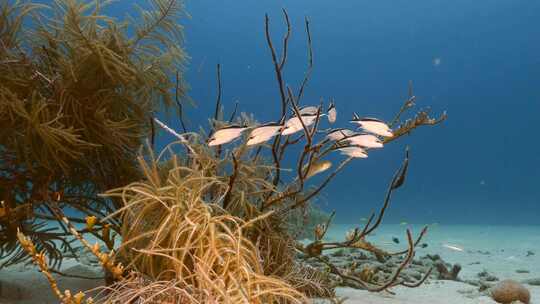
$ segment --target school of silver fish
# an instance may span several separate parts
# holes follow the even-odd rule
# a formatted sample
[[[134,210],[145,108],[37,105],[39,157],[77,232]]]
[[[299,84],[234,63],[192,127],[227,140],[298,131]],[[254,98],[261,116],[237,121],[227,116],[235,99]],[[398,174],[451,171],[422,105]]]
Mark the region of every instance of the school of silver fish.
[[[231,125],[218,129],[212,134],[208,140],[208,146],[214,146],[223,145],[234,141],[242,136],[245,132],[249,132],[246,143],[247,146],[263,144],[279,134],[282,136],[289,136],[304,130],[304,128],[309,128],[324,115],[330,124],[335,124],[337,117],[337,111],[334,103],[332,101],[328,107],[326,113],[321,113],[321,108],[318,106],[305,106],[294,111],[288,119],[283,119],[279,122],[272,122],[260,125],[254,126]],[[383,138],[392,137],[393,133],[390,127],[383,121],[375,118],[367,117],[361,117],[355,113],[349,122],[357,127],[361,132],[344,128],[339,128],[331,129],[326,132],[326,140],[335,142],[333,150],[338,151],[343,155],[355,158],[368,158],[367,150],[383,147]],[[321,162],[320,168],[305,173],[310,176],[314,175],[331,167],[328,162]]]

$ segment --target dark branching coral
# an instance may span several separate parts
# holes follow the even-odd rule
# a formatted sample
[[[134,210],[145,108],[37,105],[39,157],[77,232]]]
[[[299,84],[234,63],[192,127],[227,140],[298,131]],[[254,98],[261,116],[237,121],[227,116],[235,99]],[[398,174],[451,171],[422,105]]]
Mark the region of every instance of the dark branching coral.
[[[102,15],[100,1],[56,0],[51,7],[9,1],[0,3],[0,202],[0,258],[5,258],[0,267],[19,262],[28,257],[18,245],[15,231],[19,229],[34,242],[39,251],[45,250],[55,268],[67,252],[73,251],[66,226],[54,216],[49,205],[53,201],[66,210],[74,211],[81,216],[69,216],[73,223],[85,223],[85,216],[95,216],[98,220],[93,230],[82,230],[106,241],[104,226],[99,220],[117,208],[114,200],[100,198],[97,194],[143,177],[136,166],[136,157],[143,140],[151,135],[153,128],[152,116],[163,106],[178,106],[185,89],[180,80],[172,81],[176,72],[181,70],[186,57],[181,47],[182,29],[177,22],[183,11],[181,2],[174,0],[152,0],[150,10],[140,11],[141,18],[119,22]],[[119,222],[112,220],[108,229],[118,230]],[[51,220],[57,222],[58,230],[45,225]],[[112,249],[112,240],[107,240],[107,245]]]
[[[300,245],[298,247],[305,255],[308,258],[314,258],[327,265],[330,271],[345,281],[348,285],[377,292],[387,290],[392,287],[399,285],[407,287],[418,287],[428,278],[432,270],[428,270],[423,278],[414,283],[406,282],[399,278],[400,273],[411,263],[414,256],[414,250],[421,240],[427,231],[427,226],[422,230],[417,239],[413,241],[411,231],[407,230],[408,249],[402,252],[393,253],[385,252],[364,239],[379,226],[389,205],[390,200],[392,193],[404,183],[408,167],[408,152],[402,166],[395,174],[391,182],[383,204],[376,218],[375,213],[371,214],[365,226],[361,229],[357,228],[346,235],[346,240],[342,242],[323,242],[322,240],[328,229],[334,214],[334,212],[326,224],[321,224],[315,228],[315,241],[304,247]],[[389,256],[398,255],[406,255],[401,263],[396,269],[391,277],[385,282],[381,284],[375,284],[371,282],[365,277],[345,273],[326,259],[322,258],[323,251],[331,249],[340,249],[342,248],[358,249],[373,253],[380,262],[384,262]]]

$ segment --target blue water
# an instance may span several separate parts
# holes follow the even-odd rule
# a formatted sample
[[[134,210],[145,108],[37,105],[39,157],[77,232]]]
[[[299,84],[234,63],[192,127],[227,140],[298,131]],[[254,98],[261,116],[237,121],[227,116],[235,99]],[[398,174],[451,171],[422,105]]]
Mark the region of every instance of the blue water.
[[[353,112],[390,121],[406,97],[408,80],[413,80],[418,107],[432,107],[434,116],[446,109],[450,118],[442,125],[417,129],[413,134],[370,154],[368,159],[356,160],[325,189],[320,204],[327,210],[336,209],[338,221],[348,223],[357,221],[379,207],[390,179],[402,161],[406,144],[411,147],[411,162],[407,182],[395,195],[386,221],[418,223],[540,224],[540,148],[536,133],[540,110],[540,2],[532,0],[378,1],[351,0],[329,1],[245,1],[218,1],[198,0],[185,3],[190,19],[179,20],[185,27],[186,49],[191,57],[185,77],[191,87],[190,94],[198,106],[187,110],[190,129],[195,130],[200,126],[208,127],[207,118],[213,114],[216,96],[216,63],[222,64],[223,98],[226,114],[231,112],[235,101],[240,102],[240,110],[253,114],[261,122],[278,120],[280,115],[279,95],[273,67],[264,34],[264,13],[270,14],[272,36],[279,52],[285,28],[280,8],[287,8],[293,27],[285,73],[286,83],[297,89],[307,65],[306,37],[303,26],[305,16],[310,18],[314,53],[314,70],[302,104],[317,104],[321,98],[334,98],[339,113],[337,126],[346,127]],[[130,1],[119,1],[108,9],[115,16],[131,11]],[[162,135],[159,143],[163,145],[172,138]],[[180,129],[177,121],[172,125]]]
[[[207,124],[205,119],[213,110],[216,93],[215,64],[222,64],[224,104],[229,112],[238,100],[242,111],[251,112],[262,122],[279,119],[279,96],[269,52],[264,38],[264,14],[269,13],[274,44],[279,44],[285,29],[280,8],[287,8],[293,27],[286,71],[286,83],[297,89],[307,65],[306,37],[302,20],[307,15],[311,22],[314,53],[314,72],[302,103],[315,104],[322,98],[335,98],[338,111],[338,125],[345,126],[353,111],[390,120],[407,95],[407,81],[413,80],[418,107],[431,106],[435,114],[447,110],[450,118],[441,126],[417,129],[412,135],[371,154],[368,159],[354,161],[325,191],[322,203],[325,209],[336,209],[339,222],[355,222],[380,205],[390,178],[401,162],[405,145],[411,146],[411,164],[407,184],[396,193],[386,221],[390,222],[447,223],[540,224],[540,192],[537,184],[540,180],[540,148],[536,134],[540,110],[540,2],[528,0],[444,1],[211,1],[187,1],[187,9],[193,18],[184,21],[186,33],[186,48],[192,59],[186,77],[192,88],[190,94],[197,101],[198,109],[189,111],[192,125]],[[440,65],[433,64],[436,58],[440,59]]]

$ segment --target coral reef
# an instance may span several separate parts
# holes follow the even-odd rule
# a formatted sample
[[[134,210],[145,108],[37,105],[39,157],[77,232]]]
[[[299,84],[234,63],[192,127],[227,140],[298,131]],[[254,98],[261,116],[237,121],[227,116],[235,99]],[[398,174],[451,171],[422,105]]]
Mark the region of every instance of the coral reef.
[[[142,21],[130,20],[119,25],[101,14],[99,2],[86,3],[74,0],[57,0],[53,11],[55,18],[45,15],[33,19],[36,27],[30,31],[38,38],[33,43],[21,33],[24,16],[42,6],[17,3],[2,5],[0,23],[9,30],[0,32],[0,129],[13,131],[0,133],[0,227],[0,256],[4,261],[1,267],[31,259],[42,271],[62,303],[304,303],[308,297],[332,297],[335,285],[331,277],[339,277],[343,284],[376,292],[391,290],[394,286],[418,287],[431,275],[431,267],[411,281],[403,276],[410,265],[427,227],[414,239],[411,231],[407,230],[407,249],[397,252],[386,252],[365,239],[381,225],[393,193],[404,184],[409,164],[408,148],[402,165],[393,177],[379,212],[371,214],[366,224],[350,232],[341,242],[327,242],[324,238],[335,215],[321,216],[317,225],[312,225],[314,241],[304,246],[297,241],[299,223],[308,223],[314,201],[341,170],[355,159],[367,157],[367,147],[350,144],[350,138],[336,140],[324,135],[321,106],[300,106],[314,66],[309,19],[305,21],[308,51],[308,69],[297,91],[286,85],[284,73],[291,27],[287,11],[282,12],[288,29],[283,39],[282,54],[278,56],[270,35],[269,16],[265,17],[265,34],[276,76],[281,108],[280,124],[259,124],[251,117],[234,109],[227,120],[221,100],[221,69],[217,66],[218,95],[210,132],[189,132],[182,120],[182,98],[185,94],[180,72],[186,57],[180,46],[182,29],[175,19],[183,13],[181,2],[174,0],[152,0],[152,10],[141,11]],[[72,245],[75,239],[106,270],[107,284],[93,300],[82,293],[60,292],[52,274],[67,254],[80,255]],[[424,125],[436,125],[447,117],[431,118],[425,110],[402,122],[400,118],[414,106],[415,97],[409,84],[409,95],[391,123],[369,118],[356,121],[371,126],[369,137],[379,148]],[[325,251],[347,249],[372,255],[391,270],[387,275],[380,275],[370,268],[344,270],[325,257]],[[161,106],[174,106],[179,112],[184,131],[180,134],[154,116]],[[179,138],[156,156],[153,147],[156,125]],[[262,126],[279,130],[252,145],[254,129]],[[334,169],[326,156],[337,151],[346,156]],[[297,164],[287,165],[285,154],[296,151]],[[329,103],[329,124],[336,120],[335,104]],[[318,269],[307,264],[309,258],[322,263],[327,270]],[[85,239],[90,233],[101,242],[92,245]],[[322,181],[316,184],[310,178],[317,173]],[[140,148],[147,137],[151,139],[145,148]],[[52,221],[59,229],[45,226]],[[66,214],[75,209],[79,215]],[[282,174],[288,168],[293,174]],[[250,130],[250,137],[241,134]]]

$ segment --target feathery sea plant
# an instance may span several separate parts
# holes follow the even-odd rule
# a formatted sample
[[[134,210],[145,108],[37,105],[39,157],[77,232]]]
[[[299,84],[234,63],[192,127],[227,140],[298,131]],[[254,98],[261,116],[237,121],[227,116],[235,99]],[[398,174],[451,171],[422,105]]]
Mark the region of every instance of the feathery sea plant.
[[[98,220],[93,230],[81,230],[101,239],[103,229],[119,230],[119,222],[111,221],[107,229],[99,219],[114,211],[116,202],[98,197],[98,193],[127,184],[142,177],[136,166],[136,156],[144,139],[153,135],[153,114],[165,107],[181,107],[186,89],[181,76],[187,57],[182,48],[182,28],[177,20],[184,15],[181,0],[150,0],[150,9],[140,10],[140,18],[130,18],[125,21],[114,20],[102,14],[103,1],[55,0],[48,6],[19,1],[9,1],[0,3],[0,199],[2,203],[0,215],[0,268],[29,258],[17,243],[16,230],[19,229],[50,256],[53,267],[57,267],[66,253],[75,254],[67,227],[52,213],[48,203],[55,201],[68,212],[71,222],[84,225],[86,216],[95,216]],[[47,225],[52,221],[56,223],[53,227]]]
[[[216,166],[215,159],[204,154],[203,147],[197,147],[190,160],[181,160],[173,154],[169,161],[168,174],[164,177],[160,169],[160,158],[145,160],[140,157],[140,165],[145,174],[145,181],[133,183],[125,187],[108,192],[107,196],[120,197],[125,205],[108,217],[120,216],[123,226],[121,231],[122,243],[118,251],[118,258],[129,261],[128,267],[157,281],[179,281],[180,285],[195,290],[218,303],[303,303],[304,295],[279,278],[266,275],[257,247],[248,237],[250,227],[270,216],[272,211],[246,221],[224,210],[218,203],[225,199],[228,192],[227,179],[221,176],[211,174]],[[246,189],[256,188],[257,181],[251,174],[238,179],[238,183],[245,184]],[[197,169],[184,163],[196,164]],[[169,153],[162,153],[160,157],[167,157]],[[243,199],[249,199],[249,194]]]

